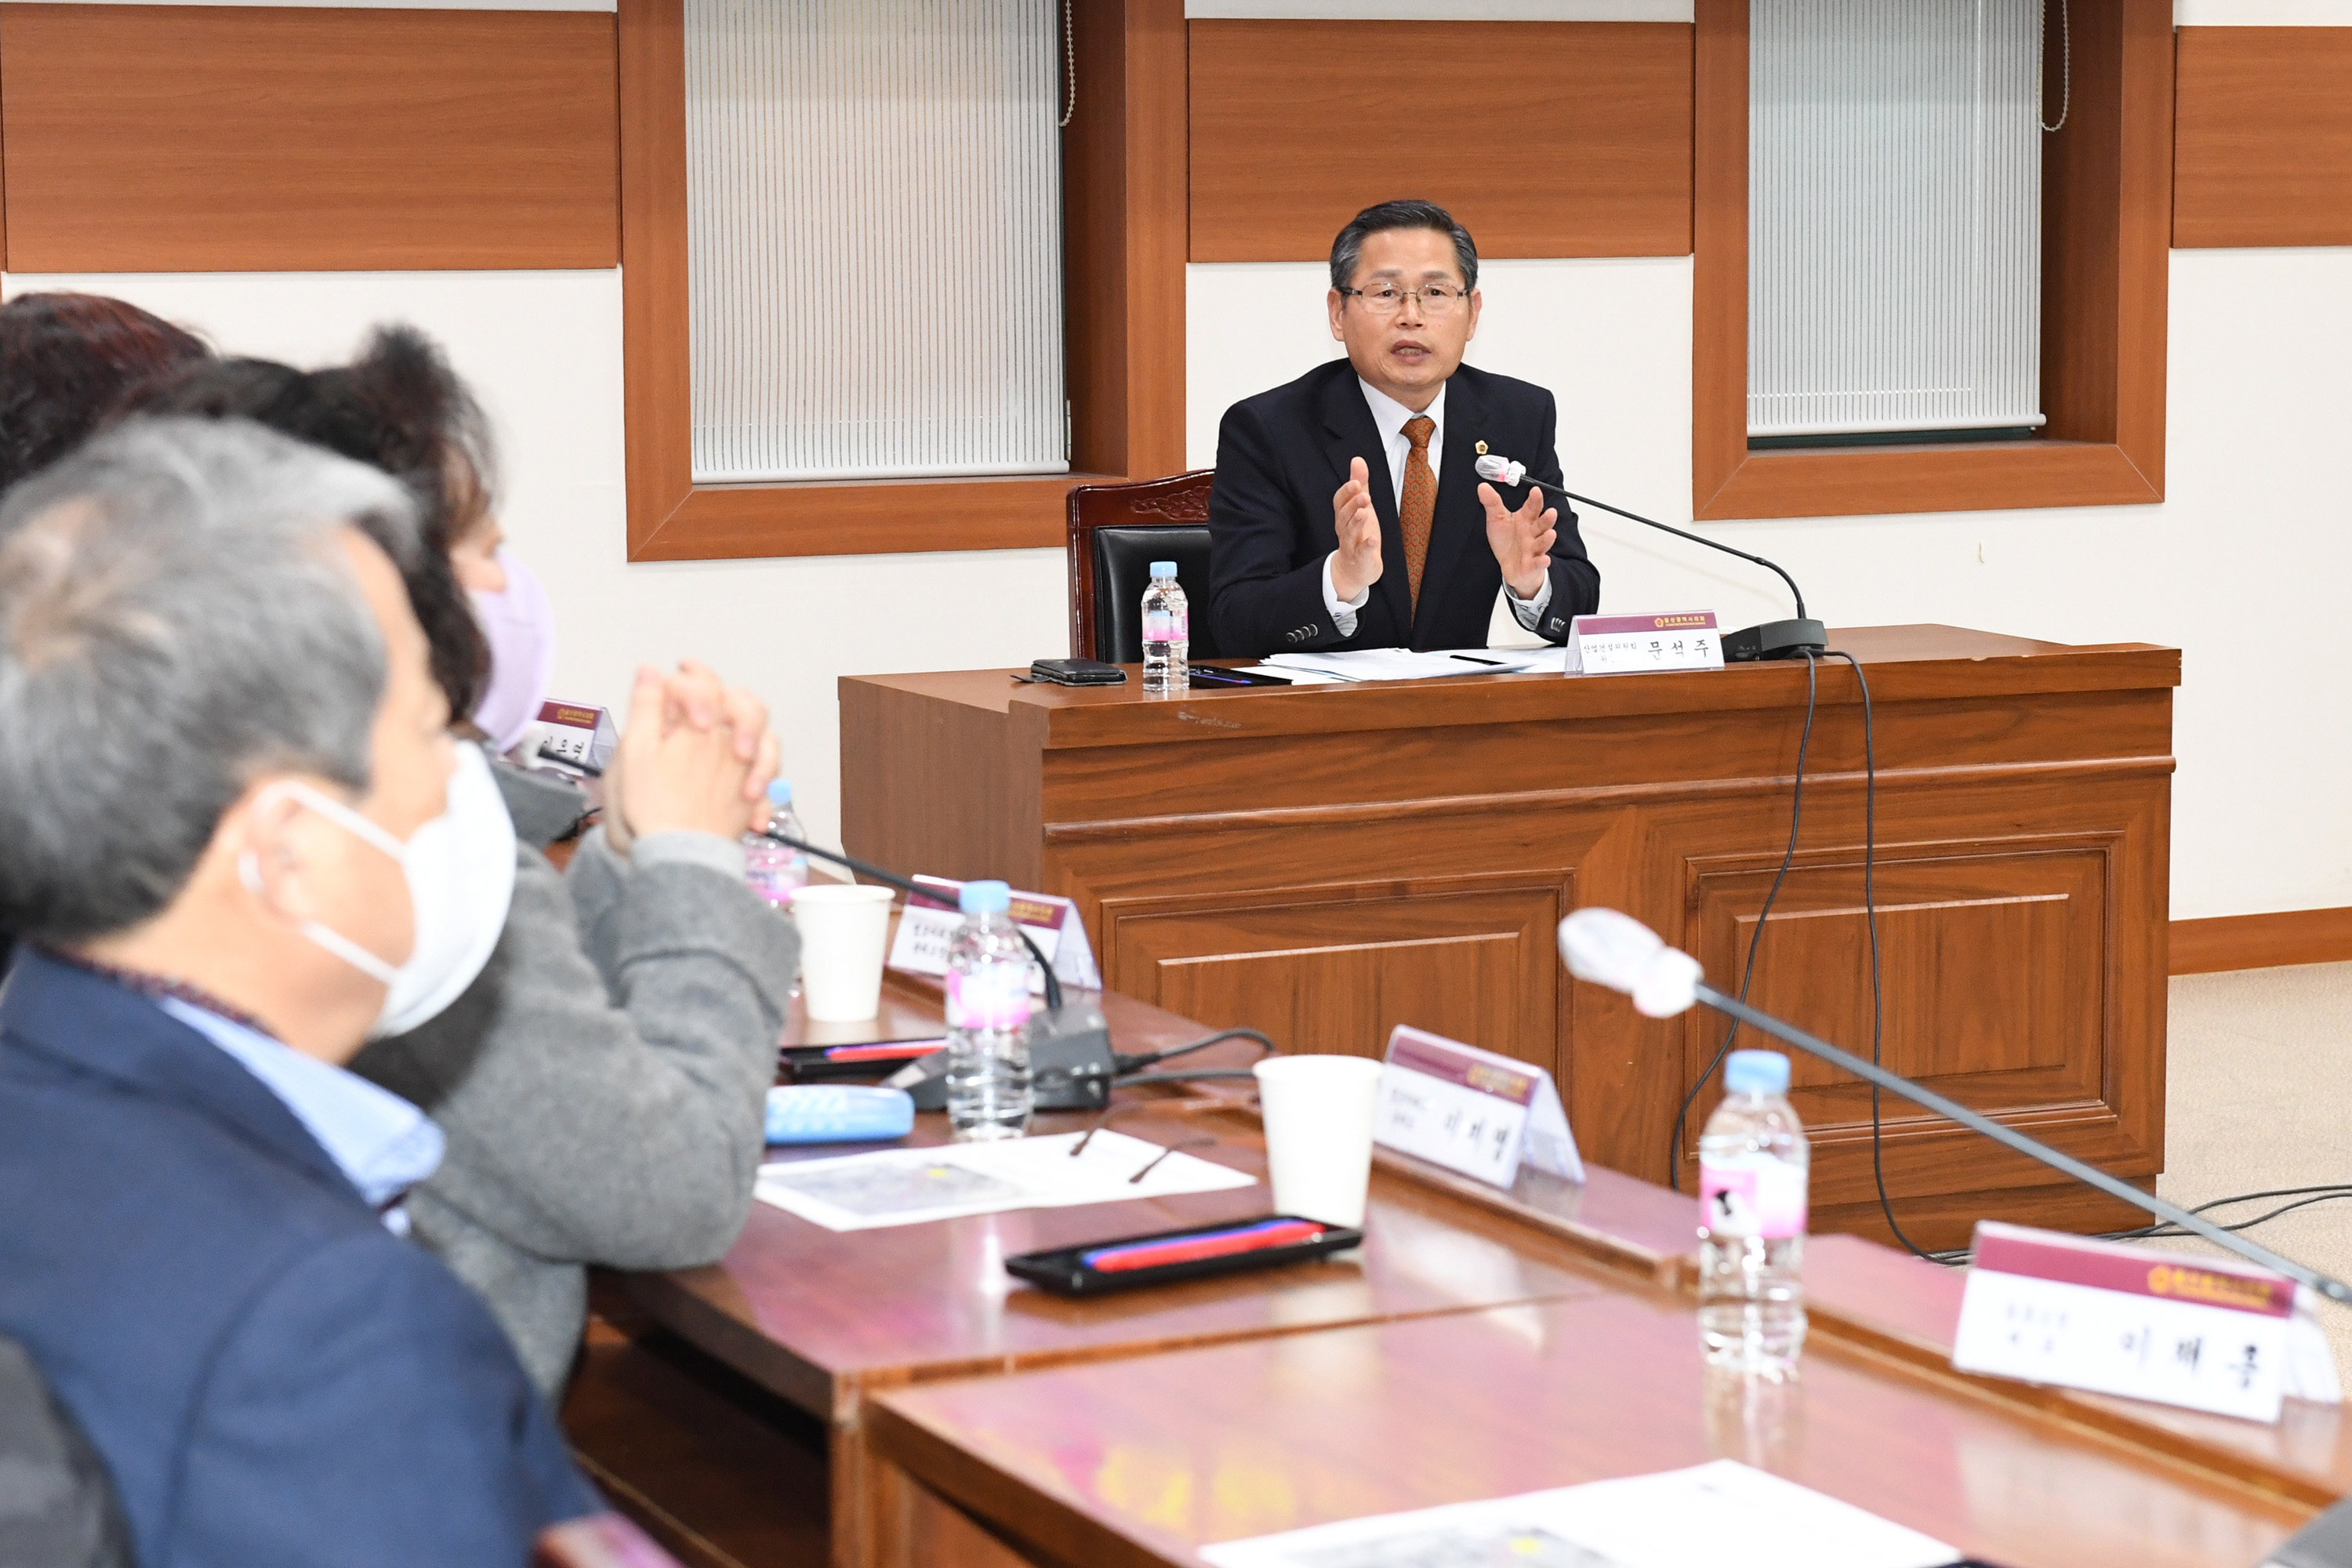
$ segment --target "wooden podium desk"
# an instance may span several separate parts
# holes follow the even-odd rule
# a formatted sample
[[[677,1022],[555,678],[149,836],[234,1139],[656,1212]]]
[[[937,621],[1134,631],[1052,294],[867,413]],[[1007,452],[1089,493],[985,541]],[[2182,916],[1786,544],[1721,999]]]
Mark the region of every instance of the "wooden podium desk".
[[[1406,1022],[1545,1066],[1557,1077],[1587,1158],[1663,1184],[1677,1106],[1722,1042],[1724,1023],[1703,1009],[1667,1023],[1641,1020],[1622,999],[1570,984],[1554,950],[1555,922],[1586,904],[1623,908],[1699,957],[1716,984],[1733,987],[1790,832],[1791,789],[1807,709],[1808,668],[1785,663],[1687,674],[1505,677],[1278,689],[1202,689],[1171,701],[1139,690],[1014,684],[1007,670],[845,679],[840,684],[845,846],[883,865],[958,877],[997,876],[1077,901],[1112,988],[1208,1023],[1259,1026],[1290,1050],[1379,1054],[1392,1026]],[[1885,1062],[2124,1177],[2150,1183],[2162,1165],[2171,696],[2180,674],[2178,650],[2137,645],[2080,648],[1934,626],[1834,632],[1868,671],[1877,771],[1876,899],[1885,992]],[[1864,879],[1865,752],[1861,686],[1842,662],[1820,667],[1799,846],[1763,944],[1749,999],[1853,1050],[1871,1048],[1871,992]],[[1924,1245],[1958,1245],[1982,1215],[2084,1229],[2132,1224],[2133,1213],[1891,1098],[1885,1103],[1885,1173],[1906,1230]],[[1814,1140],[1815,1228],[1885,1235],[1871,1183],[1867,1089],[1801,1057],[1793,1099]],[[1695,1104],[1682,1140],[1687,1166],[1713,1093]]]

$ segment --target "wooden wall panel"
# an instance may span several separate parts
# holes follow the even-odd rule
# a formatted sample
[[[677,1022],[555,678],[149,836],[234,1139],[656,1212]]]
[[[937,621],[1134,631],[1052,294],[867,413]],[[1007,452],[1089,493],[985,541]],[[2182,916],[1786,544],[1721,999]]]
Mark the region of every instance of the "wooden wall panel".
[[[1499,258],[1680,255],[1691,250],[1692,29],[1687,24],[1202,20],[1191,23],[1191,260],[1204,262],[1324,259],[1337,230],[1361,207],[1400,195],[1424,196],[1447,205],[1476,237],[1483,256]]]
[[[2352,244],[2352,28],[2319,26],[2190,26],[2178,30],[2173,245],[2179,247],[2339,246]]]
[[[9,4],[0,6],[0,143],[8,206],[5,264],[10,271],[414,269],[613,267],[619,258],[615,27],[610,14],[240,6]]]

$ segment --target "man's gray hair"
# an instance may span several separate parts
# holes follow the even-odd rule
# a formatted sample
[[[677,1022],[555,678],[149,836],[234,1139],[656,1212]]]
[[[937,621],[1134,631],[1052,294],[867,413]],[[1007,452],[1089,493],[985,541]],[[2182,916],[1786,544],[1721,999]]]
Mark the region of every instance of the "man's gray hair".
[[[1477,288],[1479,263],[1475,243],[1467,230],[1444,208],[1426,200],[1407,199],[1380,203],[1359,213],[1336,237],[1329,258],[1330,288],[1342,292],[1351,288],[1365,238],[1372,233],[1401,229],[1426,229],[1447,235],[1452,241],[1465,289]]]
[[[64,944],[122,930],[162,911],[177,895],[214,837],[220,818],[257,775],[278,772],[314,774],[364,791],[370,783],[372,731],[387,677],[383,637],[337,536],[338,524],[366,519],[375,538],[411,553],[417,548],[413,501],[383,473],[243,422],[176,419],[131,420],[10,492],[0,510],[0,929],[37,942]]]

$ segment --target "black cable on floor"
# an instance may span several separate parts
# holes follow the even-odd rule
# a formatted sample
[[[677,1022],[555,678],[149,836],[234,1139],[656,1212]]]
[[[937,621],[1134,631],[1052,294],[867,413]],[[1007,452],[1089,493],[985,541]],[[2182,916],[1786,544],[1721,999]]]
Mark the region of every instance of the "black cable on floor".
[[[1799,841],[1805,767],[1814,718],[1817,691],[1817,664],[1808,653],[1808,701],[1793,778],[1790,828],[1788,845],[1759,914],[1745,963],[1738,999],[1745,1004],[1753,977],[1764,929],[1793,858]],[[1679,1108],[1670,1138],[1669,1159],[1670,1188],[1679,1192],[1679,1157],[1681,1139],[1692,1104],[1733,1047],[1740,1026],[1735,1019],[1706,1067],[1693,1083]]]
[[[2352,1198],[2352,1182],[2258,1191],[2214,1199],[2192,1207],[2189,1212],[2202,1215],[2213,1210],[2274,1197],[2296,1197],[2299,1201],[2288,1204],[2249,1220],[2219,1227],[2237,1234],[2312,1204]],[[2161,1223],[2142,1227],[2101,1234],[2097,1239],[2115,1241],[2170,1238],[2192,1235],[2168,1224]],[[1954,1267],[1969,1263],[1972,1248],[1961,1247],[1927,1255],[1934,1261]]]
[[[1866,677],[1856,657],[1839,650],[1826,650],[1822,657],[1844,659],[1855,673],[1862,695],[1865,748],[1865,834],[1864,899],[1870,949],[1874,1009],[1871,1058],[1874,1065],[1883,1066],[1884,999],[1880,944],[1874,908],[1875,786],[1874,714]],[[1871,1149],[1876,1196],[1887,1226],[1902,1246],[1915,1256],[1933,1261],[1935,1257],[1912,1241],[1902,1229],[1893,1213],[1883,1168],[1882,1089],[1874,1082],[1871,1088]]]

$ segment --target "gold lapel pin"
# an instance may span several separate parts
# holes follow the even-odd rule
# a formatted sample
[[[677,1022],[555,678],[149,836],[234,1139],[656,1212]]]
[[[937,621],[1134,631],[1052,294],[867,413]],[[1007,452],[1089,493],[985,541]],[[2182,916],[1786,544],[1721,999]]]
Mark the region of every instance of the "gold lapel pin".
[[[1475,443],[1475,454],[1482,456],[1486,455],[1488,450],[1487,444],[1482,439]]]

